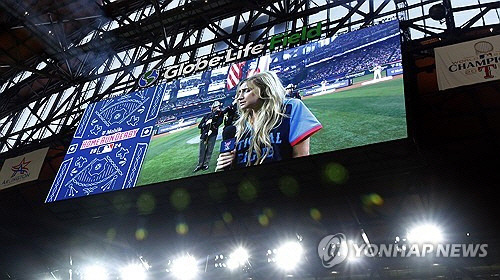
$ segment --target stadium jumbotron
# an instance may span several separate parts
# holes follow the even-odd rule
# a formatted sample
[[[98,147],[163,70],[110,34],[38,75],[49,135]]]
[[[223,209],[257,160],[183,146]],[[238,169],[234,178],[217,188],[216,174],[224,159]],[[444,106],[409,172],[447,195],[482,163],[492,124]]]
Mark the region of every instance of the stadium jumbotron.
[[[119,0],[1,1],[0,6],[0,261],[0,280],[202,279],[498,279],[500,264],[497,202],[500,107],[499,88],[500,2],[485,0],[401,0],[293,1],[176,0],[170,1]]]

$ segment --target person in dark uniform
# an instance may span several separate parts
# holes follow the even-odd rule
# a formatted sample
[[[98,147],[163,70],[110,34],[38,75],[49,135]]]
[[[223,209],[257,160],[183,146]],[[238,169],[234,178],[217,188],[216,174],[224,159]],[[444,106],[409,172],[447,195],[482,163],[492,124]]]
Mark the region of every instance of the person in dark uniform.
[[[291,98],[301,99],[301,97],[299,91],[296,90],[296,86],[292,84],[290,84],[285,88],[286,92],[286,97]]]
[[[193,171],[194,172],[201,170],[208,170],[211,157],[215,144],[218,132],[218,127],[222,124],[224,115],[221,109],[220,110],[221,104],[219,101],[214,101],[211,106],[211,111],[203,117],[198,126],[200,130],[200,135],[199,156],[198,163],[196,167]]]
[[[223,111],[222,111],[225,116],[224,121],[224,127],[228,127],[229,126],[234,125],[235,121],[237,120],[239,116],[237,106],[237,101],[236,96],[233,101],[230,105],[223,109]]]

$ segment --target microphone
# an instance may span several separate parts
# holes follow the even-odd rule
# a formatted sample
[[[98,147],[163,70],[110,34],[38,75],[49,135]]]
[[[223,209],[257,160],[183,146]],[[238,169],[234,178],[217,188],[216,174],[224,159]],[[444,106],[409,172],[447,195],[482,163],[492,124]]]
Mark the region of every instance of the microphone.
[[[230,152],[234,150],[235,149],[236,135],[236,127],[233,125],[229,125],[225,127],[224,128],[222,134],[223,138],[221,142],[220,153]],[[222,169],[221,170],[225,171],[231,169],[231,165]]]
[[[233,150],[234,150],[235,146],[236,138],[236,128],[233,124],[228,126],[224,127],[222,134],[222,140],[220,149],[220,153],[229,152]]]

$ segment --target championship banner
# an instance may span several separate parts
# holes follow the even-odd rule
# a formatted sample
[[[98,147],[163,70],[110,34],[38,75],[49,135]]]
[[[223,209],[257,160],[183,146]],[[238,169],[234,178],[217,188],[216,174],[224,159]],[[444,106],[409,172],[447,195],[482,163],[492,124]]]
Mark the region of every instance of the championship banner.
[[[498,35],[443,47],[435,48],[435,57],[438,85],[440,90],[478,83],[496,80],[500,79],[500,35]]]
[[[87,107],[73,138],[72,142],[62,163],[47,197],[45,202],[49,202],[134,187],[150,140],[157,117],[165,88],[165,83],[157,86],[148,88],[125,95],[91,104]]]
[[[14,158],[7,159],[4,163],[0,172],[0,190],[20,184],[32,181],[37,180],[49,147],[37,150],[36,150]]]

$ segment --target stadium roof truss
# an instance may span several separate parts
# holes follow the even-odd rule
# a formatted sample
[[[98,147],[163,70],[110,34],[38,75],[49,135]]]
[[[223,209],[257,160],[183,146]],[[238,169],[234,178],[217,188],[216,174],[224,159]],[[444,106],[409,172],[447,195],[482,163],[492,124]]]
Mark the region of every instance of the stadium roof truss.
[[[403,39],[408,45],[420,38],[446,38],[458,30],[464,30],[479,26],[499,25],[499,1],[477,0],[475,5],[468,1],[454,1],[454,7],[449,0],[265,0],[242,1],[222,0],[147,0],[92,1],[88,0],[38,1],[32,5],[28,1],[2,0],[0,4],[0,23],[2,27],[0,39],[0,152],[5,156],[43,146],[67,146],[87,104],[136,90],[139,75],[151,69],[163,69],[170,65],[196,58],[253,41],[267,42],[269,36],[322,21],[326,37],[375,24],[390,19],[400,18]],[[449,12],[442,23],[431,19],[427,12],[430,7],[441,2]]]

